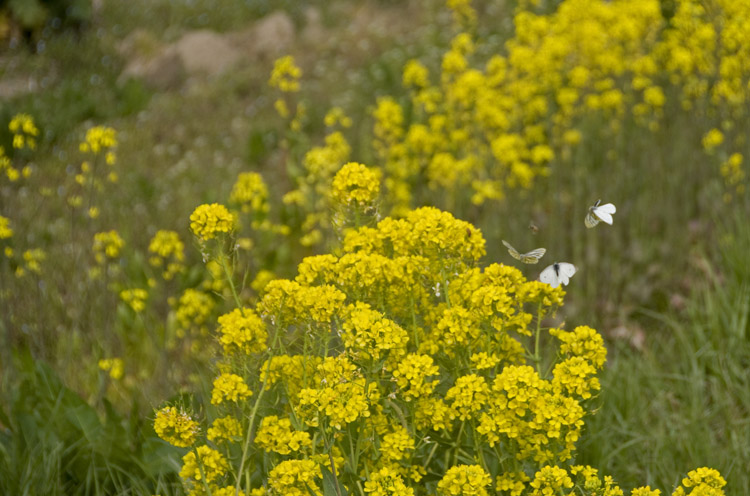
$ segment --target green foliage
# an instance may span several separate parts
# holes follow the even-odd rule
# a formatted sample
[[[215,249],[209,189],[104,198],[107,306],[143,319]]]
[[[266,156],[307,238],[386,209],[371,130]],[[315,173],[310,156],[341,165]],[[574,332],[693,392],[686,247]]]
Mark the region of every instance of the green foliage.
[[[40,30],[52,17],[59,17],[63,23],[69,22],[82,23],[90,20],[92,13],[91,0],[3,0],[0,4],[0,12],[7,9],[12,20],[16,21],[25,30]]]
[[[705,258],[699,261],[705,272],[705,282],[694,288],[683,314],[645,312],[650,331],[642,353],[622,346],[615,350],[602,376],[601,408],[587,423],[588,433],[579,450],[579,460],[608,470],[623,486],[635,481],[649,483],[654,487],[671,488],[679,482],[673,475],[687,464],[709,463],[727,478],[736,494],[750,494],[750,482],[744,468],[750,465],[750,429],[745,412],[750,411],[750,377],[747,372],[750,365],[750,287],[745,276],[750,263],[750,233],[744,216],[729,215],[720,229],[722,262],[712,266]]]
[[[4,429],[0,433],[0,493],[21,495],[30,494],[66,495],[91,494],[152,494],[159,491],[172,491],[179,486],[174,483],[178,451],[157,439],[146,419],[141,418],[136,407],[126,419],[117,414],[108,402],[103,403],[103,416],[62,383],[50,367],[28,355],[19,354],[16,363],[18,367],[11,384],[4,384],[11,389],[4,395],[0,417]]]

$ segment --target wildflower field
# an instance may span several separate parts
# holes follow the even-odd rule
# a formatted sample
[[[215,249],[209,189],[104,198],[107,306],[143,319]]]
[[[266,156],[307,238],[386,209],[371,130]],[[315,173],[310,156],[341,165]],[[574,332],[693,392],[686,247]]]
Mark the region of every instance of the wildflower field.
[[[53,1],[0,2],[0,495],[533,496],[716,496],[750,494],[750,212],[746,173],[750,145],[750,0],[371,0],[365,1],[135,0],[128,2]]]

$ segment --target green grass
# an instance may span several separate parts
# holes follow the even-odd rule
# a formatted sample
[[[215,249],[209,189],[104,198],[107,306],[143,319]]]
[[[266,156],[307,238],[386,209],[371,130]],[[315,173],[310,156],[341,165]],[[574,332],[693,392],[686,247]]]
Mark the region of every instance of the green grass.
[[[602,378],[602,392],[597,401],[601,405],[596,414],[587,421],[587,434],[579,452],[579,461],[591,464],[611,474],[627,488],[646,483],[670,491],[679,481],[679,475],[699,466],[716,467],[728,481],[730,494],[749,494],[750,482],[746,467],[750,466],[750,448],[746,441],[750,436],[750,377],[747,372],[750,361],[750,287],[746,276],[749,260],[750,234],[743,216],[732,217],[722,231],[733,240],[722,247],[722,262],[715,267],[704,260],[705,282],[695,287],[683,315],[664,314],[643,310],[646,340],[643,352],[638,352],[624,344],[610,348],[610,359]]]

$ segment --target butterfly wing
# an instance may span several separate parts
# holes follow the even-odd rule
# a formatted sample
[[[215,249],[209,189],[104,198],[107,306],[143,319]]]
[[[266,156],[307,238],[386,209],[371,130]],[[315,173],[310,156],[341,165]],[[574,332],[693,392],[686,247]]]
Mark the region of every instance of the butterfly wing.
[[[564,262],[557,263],[558,269],[558,277],[561,283],[568,286],[570,278],[576,273],[577,269],[573,264]]]
[[[507,242],[503,239],[502,242],[508,250],[509,254],[514,258],[518,260],[522,260],[521,256],[518,251]]]
[[[548,284],[553,288],[559,287],[560,282],[557,272],[555,268],[555,263],[545,268],[540,274],[539,278],[541,282]]]
[[[593,208],[592,211],[593,215],[597,217],[600,220],[612,226],[613,220],[612,215],[616,212],[616,208],[614,204],[610,203]]]
[[[536,264],[543,257],[546,252],[546,248],[538,248],[528,252],[520,255],[520,259],[523,263],[530,264]]]
[[[596,226],[599,222],[599,219],[593,215],[592,211],[590,210],[587,214],[584,220],[585,226],[588,228],[592,228]]]

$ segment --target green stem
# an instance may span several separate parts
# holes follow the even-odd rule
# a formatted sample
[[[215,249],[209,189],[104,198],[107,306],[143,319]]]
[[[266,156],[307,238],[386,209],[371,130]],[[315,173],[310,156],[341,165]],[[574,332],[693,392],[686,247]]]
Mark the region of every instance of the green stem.
[[[535,363],[536,369],[538,374],[541,374],[541,366],[540,345],[541,323],[541,310],[542,304],[541,301],[538,305],[537,318],[535,334],[535,345],[533,359]]]
[[[240,300],[230,271],[228,266],[225,254],[221,253],[219,257],[219,262],[224,272],[227,281],[229,285],[236,304],[244,318],[243,306]]]
[[[243,473],[245,464],[248,458],[250,447],[254,438],[254,428],[255,418],[261,401],[264,395],[270,373],[271,361],[273,357],[273,352],[279,337],[279,330],[277,325],[273,341],[268,354],[266,372],[261,385],[257,398],[250,414],[248,427],[245,441],[243,447],[242,455],[239,468],[237,482],[235,490],[235,496],[239,496],[240,490],[240,479]]]
[[[323,431],[323,439],[329,456],[329,460],[331,467],[331,471],[334,479],[336,494],[339,496],[343,496],[340,489],[337,474],[335,463],[332,452],[332,447],[328,440],[328,438]]]

